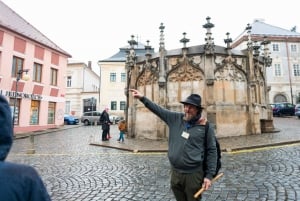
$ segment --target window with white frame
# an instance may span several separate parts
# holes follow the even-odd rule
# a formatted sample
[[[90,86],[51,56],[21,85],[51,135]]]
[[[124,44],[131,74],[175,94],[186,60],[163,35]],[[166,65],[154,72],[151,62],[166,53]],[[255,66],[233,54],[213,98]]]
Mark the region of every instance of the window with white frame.
[[[300,76],[300,71],[299,64],[293,64],[293,68],[294,76]]]
[[[116,82],[116,73],[110,73],[110,82]]]
[[[72,85],[72,76],[67,76],[67,87],[71,87]]]
[[[120,101],[120,110],[125,110],[126,104],[126,102],[124,101]]]
[[[282,76],[281,68],[280,64],[274,64],[274,75],[278,77],[281,76]]]
[[[125,73],[121,73],[121,82],[126,82],[126,74]]]
[[[274,52],[278,52],[279,50],[279,45],[277,44],[272,44],[272,48]]]
[[[291,44],[291,52],[297,52],[297,48],[296,44]]]
[[[66,101],[65,104],[65,114],[70,114],[71,101],[70,103],[70,101]]]
[[[111,101],[111,110],[117,110],[117,101]]]

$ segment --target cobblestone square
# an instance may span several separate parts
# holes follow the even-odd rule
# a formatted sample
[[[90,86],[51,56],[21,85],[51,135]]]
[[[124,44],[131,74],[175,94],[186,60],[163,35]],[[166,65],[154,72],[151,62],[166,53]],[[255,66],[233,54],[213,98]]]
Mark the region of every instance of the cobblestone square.
[[[175,201],[170,189],[169,180],[170,168],[166,152],[157,152],[137,153],[98,146],[89,145],[91,138],[97,138],[101,131],[99,126],[84,126],[64,130],[52,133],[36,136],[34,140],[35,154],[26,154],[26,150],[31,146],[28,138],[14,140],[13,147],[7,160],[31,165],[35,167],[42,177],[53,201],[82,201],[119,200]],[[242,150],[234,152],[223,152],[222,160],[224,176],[213,184],[212,188],[203,194],[203,200],[207,201],[240,200],[254,201],[261,200],[300,200],[300,143],[270,147]],[[290,131],[297,133],[297,119],[287,119],[283,121],[291,121],[295,123],[288,124]],[[113,140],[117,140],[118,133],[112,128]]]

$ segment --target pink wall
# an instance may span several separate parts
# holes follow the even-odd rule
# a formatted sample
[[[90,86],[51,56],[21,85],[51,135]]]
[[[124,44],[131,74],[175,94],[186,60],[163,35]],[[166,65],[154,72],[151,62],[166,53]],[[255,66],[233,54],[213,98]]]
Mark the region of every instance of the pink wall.
[[[65,82],[64,77],[67,66],[67,56],[28,39],[6,30],[0,29],[0,32],[4,32],[0,46],[0,94],[5,95],[9,101],[9,97],[14,97],[15,87],[15,82],[16,78],[12,78],[11,74],[13,55],[24,59],[24,64],[23,69],[29,69],[29,75],[31,79],[33,76],[33,66],[35,62],[41,64],[42,64],[42,83],[34,82],[30,79],[29,81],[20,80],[18,84],[18,90],[20,97],[20,108],[19,125],[15,126],[15,134],[25,132],[45,129],[63,125],[63,116],[65,108]],[[40,100],[39,117],[39,121],[38,125],[30,125],[31,100]],[[56,102],[55,119],[55,124],[48,124],[48,102]],[[50,85],[50,69],[53,68],[58,69],[57,86]]]

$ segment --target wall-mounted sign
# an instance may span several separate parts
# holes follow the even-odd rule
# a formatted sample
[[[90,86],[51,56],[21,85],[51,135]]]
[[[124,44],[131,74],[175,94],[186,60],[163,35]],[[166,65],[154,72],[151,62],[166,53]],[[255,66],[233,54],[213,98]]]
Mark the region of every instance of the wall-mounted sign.
[[[35,100],[41,100],[44,98],[40,95],[34,94],[32,94],[21,92],[17,92],[17,95],[15,91],[10,91],[0,90],[0,94],[4,96],[15,98],[15,97],[19,98],[23,98]]]

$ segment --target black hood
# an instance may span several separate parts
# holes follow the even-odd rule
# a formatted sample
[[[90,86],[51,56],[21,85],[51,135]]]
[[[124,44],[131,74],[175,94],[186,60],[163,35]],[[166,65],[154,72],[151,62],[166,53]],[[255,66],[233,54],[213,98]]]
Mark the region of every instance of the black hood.
[[[0,161],[4,161],[7,156],[12,145],[13,139],[13,134],[12,119],[12,115],[10,107],[6,99],[6,98],[1,95],[0,96]]]

